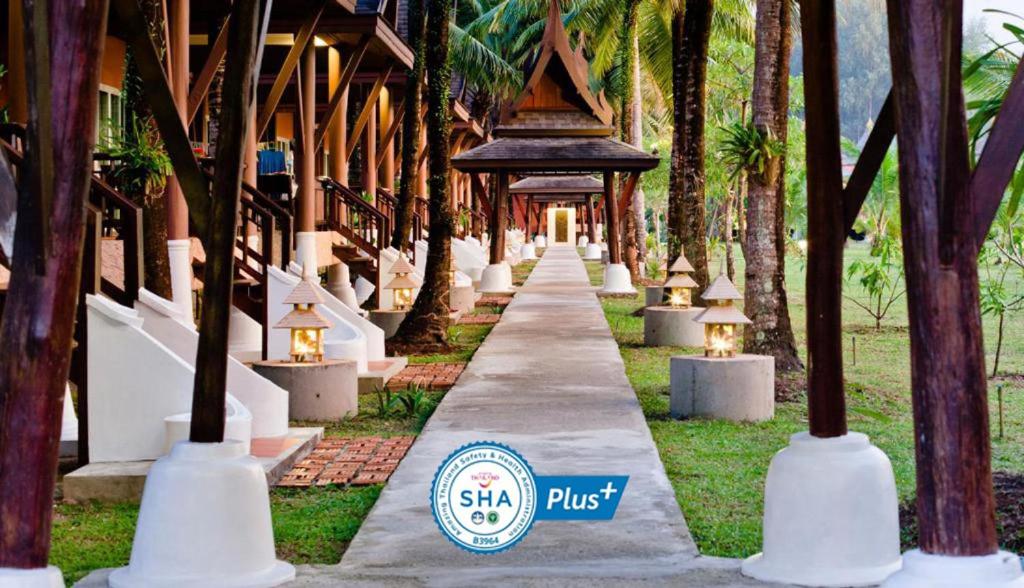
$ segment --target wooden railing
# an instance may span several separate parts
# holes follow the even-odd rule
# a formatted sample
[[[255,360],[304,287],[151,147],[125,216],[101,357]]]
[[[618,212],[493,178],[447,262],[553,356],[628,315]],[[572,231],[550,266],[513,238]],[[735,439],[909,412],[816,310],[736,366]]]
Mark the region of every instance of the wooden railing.
[[[290,212],[271,198],[251,185],[243,182],[242,186],[243,194],[243,213],[244,211],[244,203],[248,201],[252,205],[257,206],[272,217],[273,225],[271,232],[266,234],[272,236],[268,241],[273,242],[274,228],[280,231],[280,267],[286,270],[291,260],[293,233],[293,218]],[[271,257],[269,262],[273,263],[273,257]]]
[[[393,227],[396,221],[396,211],[398,207],[398,198],[391,192],[383,188],[378,188],[378,207],[390,220]],[[415,243],[423,238],[423,218],[414,208],[410,235],[407,242],[407,248],[411,255],[415,257]]]
[[[138,296],[138,291],[144,284],[143,251],[143,226],[142,207],[115,190],[101,179],[93,177],[88,202],[100,212],[100,233],[102,238],[107,239],[115,238],[122,242],[122,260],[123,282],[120,286],[102,275],[102,258],[96,260],[101,278],[101,291],[106,295],[120,304],[131,307]]]
[[[332,179],[325,177],[320,179],[323,186],[325,220],[329,229],[337,232],[350,242],[377,260],[380,256],[380,251],[388,246],[391,229],[390,220],[376,208],[362,199],[357,193]]]

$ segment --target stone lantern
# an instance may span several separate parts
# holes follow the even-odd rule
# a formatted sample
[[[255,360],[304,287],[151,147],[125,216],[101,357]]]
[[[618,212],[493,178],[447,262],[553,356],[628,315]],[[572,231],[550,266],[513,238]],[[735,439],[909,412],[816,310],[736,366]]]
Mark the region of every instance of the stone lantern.
[[[284,303],[293,305],[293,309],[276,324],[275,328],[290,330],[290,342],[289,353],[292,361],[296,363],[322,363],[324,356],[323,336],[325,330],[333,327],[332,323],[322,316],[314,306],[324,302],[304,273],[302,279],[291,293],[285,298]]]
[[[404,312],[411,309],[413,301],[413,291],[421,285],[419,281],[413,275],[414,269],[407,259],[404,254],[400,254],[397,260],[392,266],[390,271],[396,276],[383,288],[393,290],[393,305],[395,310]]]
[[[742,300],[743,297],[728,278],[723,274],[718,276],[701,296],[707,303],[706,309],[693,320],[704,325],[704,339],[705,357],[714,358],[736,357],[736,325],[748,324],[752,322],[738,309],[733,304],[735,300]]]
[[[673,308],[689,308],[691,304],[691,290],[699,286],[688,273],[695,270],[685,256],[681,254],[668,270],[668,277],[663,285],[665,302]]]

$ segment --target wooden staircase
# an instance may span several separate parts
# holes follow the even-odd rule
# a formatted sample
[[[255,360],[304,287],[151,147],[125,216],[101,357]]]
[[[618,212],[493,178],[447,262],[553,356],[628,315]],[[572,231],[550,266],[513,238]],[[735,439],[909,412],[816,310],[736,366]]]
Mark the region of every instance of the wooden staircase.
[[[334,232],[341,236],[343,242],[333,244],[333,254],[349,266],[351,272],[373,283],[378,284],[381,250],[388,248],[391,232],[391,219],[380,210],[364,200],[356,192],[328,177],[322,177],[321,181],[323,189],[324,205],[324,218],[321,222],[320,229]]]

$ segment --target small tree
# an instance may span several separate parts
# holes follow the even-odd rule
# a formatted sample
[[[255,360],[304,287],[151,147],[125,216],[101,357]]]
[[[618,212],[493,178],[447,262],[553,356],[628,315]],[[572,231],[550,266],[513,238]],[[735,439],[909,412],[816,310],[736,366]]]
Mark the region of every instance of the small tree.
[[[903,266],[902,251],[897,239],[886,236],[877,239],[871,250],[869,259],[862,259],[854,261],[847,270],[847,279],[856,279],[868,298],[867,305],[851,295],[846,298],[865,311],[874,319],[876,332],[881,330],[881,322],[887,315],[892,306],[905,292],[903,281]]]

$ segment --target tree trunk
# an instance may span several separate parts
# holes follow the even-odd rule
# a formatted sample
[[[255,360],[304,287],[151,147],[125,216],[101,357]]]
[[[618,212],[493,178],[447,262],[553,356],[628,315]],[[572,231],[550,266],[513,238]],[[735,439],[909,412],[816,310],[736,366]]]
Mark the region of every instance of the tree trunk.
[[[638,129],[641,123],[637,100],[639,96],[639,60],[637,40],[637,20],[640,0],[627,0],[625,14],[625,24],[623,28],[620,47],[621,55],[620,62],[624,69],[628,68],[629,74],[624,77],[625,81],[622,102],[622,140],[630,145],[642,144],[642,134]],[[628,269],[633,283],[638,282],[643,272],[641,252],[643,247],[642,222],[642,208],[637,207],[637,193],[636,189],[622,221],[622,231],[623,261]]]
[[[735,260],[733,246],[733,200],[735,197],[733,190],[728,189],[723,207],[724,212],[723,217],[723,227],[722,227],[724,242],[727,275],[731,282],[735,280]]]
[[[1000,358],[1003,341],[1004,331],[1004,326],[1005,310],[999,313],[999,317],[997,333],[997,342],[991,378],[997,377]]]
[[[632,36],[632,98],[631,102],[632,120],[632,144],[639,149],[644,149],[643,133],[641,84],[641,70],[639,54],[639,36],[635,26]],[[647,232],[645,196],[642,186],[638,184],[633,195],[632,204],[636,220],[637,257],[641,276],[646,275],[647,241]]]
[[[426,19],[424,0],[410,0],[408,9],[409,45],[413,50],[414,56],[413,68],[409,72],[406,84],[405,116],[403,120],[400,180],[391,245],[400,251],[406,250],[409,235],[412,230],[417,182],[418,160],[422,124],[420,114],[422,109],[425,55],[426,48],[424,42]]]
[[[451,68],[448,57],[448,26],[452,0],[429,0],[426,40],[426,66],[431,73],[428,81],[427,100],[427,131],[430,156],[429,161],[429,206],[431,221],[428,252],[423,284],[412,308],[395,337],[396,342],[409,343],[440,348],[446,347],[448,343],[447,331],[450,318],[450,300],[451,240],[454,233],[454,221],[449,193],[451,170],[449,149],[452,125],[449,104],[451,77]]]
[[[684,252],[695,269],[691,275],[703,291],[709,283],[705,219],[705,171],[704,162],[706,75],[713,5],[712,0],[692,0],[686,3],[685,15],[675,14],[673,22],[673,63],[674,123],[669,202],[669,263]]]
[[[785,156],[769,158],[764,174],[750,175],[750,190],[747,206],[747,233],[744,253],[746,258],[744,311],[753,322],[744,329],[744,352],[775,356],[777,371],[788,371],[802,369],[789,317],[785,283],[785,240],[784,236],[785,178]],[[760,132],[771,135],[784,144],[787,130],[791,11],[789,0],[758,0],[756,16],[755,66],[752,103],[753,123]]]
[[[118,186],[124,194],[143,208],[143,250],[144,282],[146,289],[166,299],[172,299],[167,241],[167,201],[165,180],[160,188],[138,192]],[[124,130],[126,141],[140,142],[145,139],[141,133],[157,133],[149,106],[143,95],[142,84],[133,54],[129,48],[127,55],[123,93],[129,121]],[[145,0],[141,3],[150,26],[150,35],[158,51],[162,54],[166,51],[165,17],[159,0]]]
[[[899,153],[901,212],[910,336],[912,391],[915,426],[917,497],[920,548],[926,553],[953,556],[979,556],[997,553],[998,547],[994,510],[984,349],[982,341],[974,206],[969,189],[968,143],[961,75],[962,4],[888,1],[890,51]]]
[[[18,213],[10,282],[0,330],[0,409],[0,568],[44,568],[48,561],[63,400],[70,364],[73,328],[78,297],[84,227],[84,204],[90,180],[98,105],[99,65],[108,7],[107,0],[84,0],[75,2],[54,2],[48,7],[49,27],[35,26],[31,11],[24,15],[29,118],[25,173],[20,174]]]

